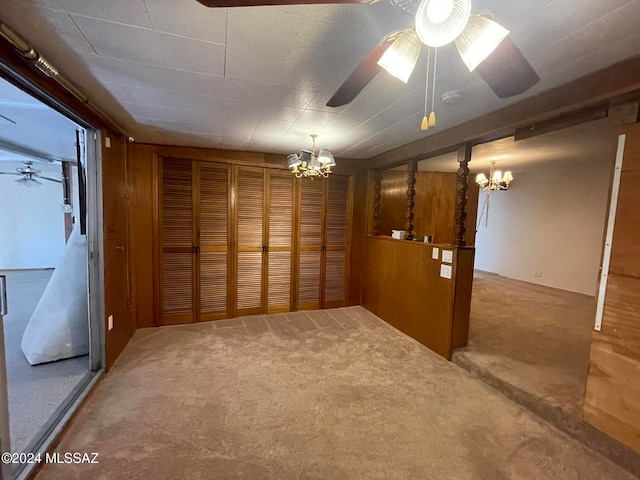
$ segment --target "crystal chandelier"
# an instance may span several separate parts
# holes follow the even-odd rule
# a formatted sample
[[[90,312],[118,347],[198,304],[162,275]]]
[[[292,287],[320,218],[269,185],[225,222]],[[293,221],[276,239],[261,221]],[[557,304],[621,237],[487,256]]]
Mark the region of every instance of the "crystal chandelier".
[[[481,190],[485,192],[485,198],[480,215],[478,217],[478,228],[480,221],[484,219],[484,226],[488,227],[489,207],[490,193],[493,191],[507,190],[514,178],[510,171],[505,171],[504,176],[500,170],[495,170],[495,166],[496,162],[492,160],[488,179],[482,172],[476,176],[476,182]]]
[[[316,154],[315,141],[318,134],[311,134],[312,142],[312,150],[304,150],[299,154],[290,154],[287,158],[289,167],[296,178],[321,176],[327,178],[330,173],[332,173],[331,168],[336,165],[333,155],[328,149],[320,149],[318,154]]]
[[[503,190],[507,190],[513,178],[511,171],[506,171],[503,176],[501,170],[495,170],[495,166],[496,162],[492,160],[489,175],[489,180],[482,172],[476,176],[476,182],[482,190],[488,193],[491,191]]]

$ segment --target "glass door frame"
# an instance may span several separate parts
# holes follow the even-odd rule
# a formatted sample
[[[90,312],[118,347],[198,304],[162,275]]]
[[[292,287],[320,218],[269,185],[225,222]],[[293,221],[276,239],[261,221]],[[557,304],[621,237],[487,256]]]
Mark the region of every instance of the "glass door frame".
[[[89,371],[74,388],[26,447],[25,451],[44,456],[45,452],[54,444],[68,423],[104,372],[106,361],[105,334],[104,273],[102,177],[102,163],[101,132],[86,120],[46,91],[42,86],[25,77],[10,65],[0,61],[0,77],[11,83],[33,97],[67,117],[85,130],[86,174],[86,209],[87,215],[88,275],[89,331],[90,338],[89,359]],[[0,453],[10,451],[9,420],[3,325],[0,325],[0,427]],[[0,480],[19,479],[28,479],[39,465],[36,463],[26,464],[2,465],[0,472]]]

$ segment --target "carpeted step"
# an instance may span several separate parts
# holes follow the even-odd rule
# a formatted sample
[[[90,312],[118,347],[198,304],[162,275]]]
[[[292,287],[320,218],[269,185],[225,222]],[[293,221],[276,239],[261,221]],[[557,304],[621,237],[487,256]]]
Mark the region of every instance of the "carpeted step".
[[[466,370],[479,379],[507,397],[587,446],[603,455],[630,472],[640,478],[640,454],[583,421],[579,412],[570,411],[561,406],[516,386],[495,375],[488,369],[474,362],[473,355],[463,349],[459,349],[452,355],[452,362]]]

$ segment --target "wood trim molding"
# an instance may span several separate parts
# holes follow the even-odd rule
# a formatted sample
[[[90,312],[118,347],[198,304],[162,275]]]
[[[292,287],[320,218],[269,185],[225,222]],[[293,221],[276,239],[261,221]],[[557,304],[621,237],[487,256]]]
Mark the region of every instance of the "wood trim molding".
[[[288,170],[287,163],[285,155],[235,150],[228,150],[215,148],[163,145],[140,142],[135,142],[136,147],[149,148],[160,157],[171,158],[183,160],[194,160],[218,163],[223,163],[236,165]],[[354,159],[347,159],[335,158],[338,165],[332,172],[339,175],[351,175],[365,170],[366,166],[364,160]]]
[[[610,67],[580,78],[574,81],[528,98],[465,123],[405,145],[369,159],[369,165],[373,168],[383,169],[398,166],[412,160],[419,160],[454,151],[460,142],[482,143],[513,135],[516,128],[566,115],[571,112],[592,108],[602,105],[611,105],[640,97],[640,55],[618,63]]]

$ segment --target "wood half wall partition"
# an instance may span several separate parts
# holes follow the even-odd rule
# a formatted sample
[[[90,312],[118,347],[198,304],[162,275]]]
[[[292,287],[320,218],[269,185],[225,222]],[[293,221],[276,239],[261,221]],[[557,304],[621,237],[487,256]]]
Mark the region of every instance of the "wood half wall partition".
[[[365,241],[364,269],[362,292],[362,305],[368,310],[445,358],[450,360],[453,350],[467,345],[468,338],[470,303],[475,249],[471,247],[461,247],[448,244],[427,244],[419,242],[392,239],[385,236],[366,236]],[[449,262],[446,255],[452,255]]]

